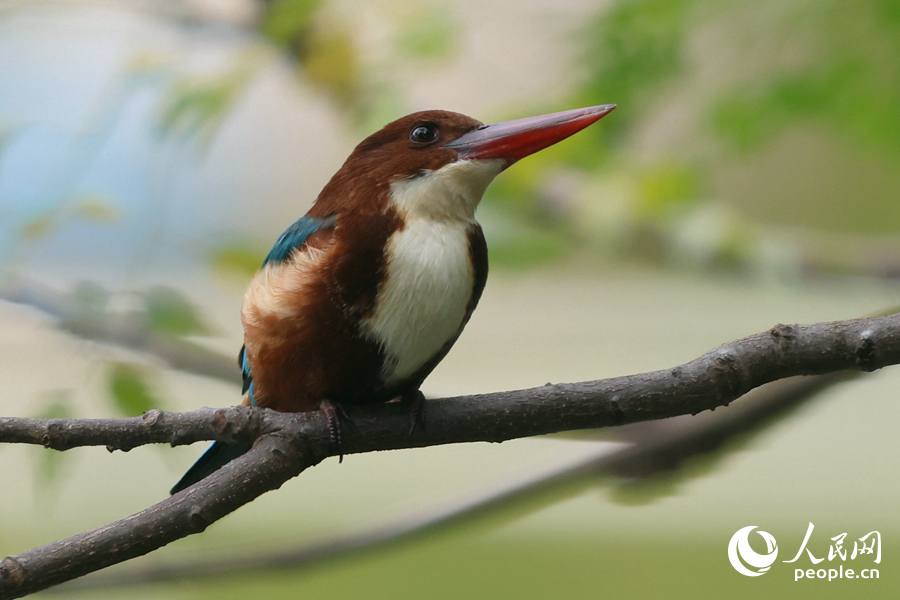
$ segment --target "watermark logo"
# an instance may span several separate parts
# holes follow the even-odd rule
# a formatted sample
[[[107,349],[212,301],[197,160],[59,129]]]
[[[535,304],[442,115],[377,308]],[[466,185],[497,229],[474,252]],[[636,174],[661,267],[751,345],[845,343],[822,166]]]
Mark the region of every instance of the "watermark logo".
[[[814,527],[810,522],[807,531],[794,558],[780,562],[787,563],[795,563],[804,556],[804,552],[813,566],[817,566],[827,559],[831,568],[794,568],[794,580],[807,579],[826,579],[830,581],[837,579],[878,579],[880,575],[879,570],[874,568],[845,568],[843,563],[849,560],[854,561],[859,557],[864,563],[870,560],[877,566],[881,561],[881,537],[879,531],[872,531],[853,541],[852,552],[845,546],[847,533],[842,533],[831,538],[827,553],[814,552],[809,546]],[[756,531],[766,543],[767,550],[765,554],[758,553],[751,548],[749,540],[750,534],[758,527],[748,526],[740,529],[731,537],[728,547],[728,557],[731,564],[738,573],[750,577],[757,577],[767,573],[777,559],[778,548],[775,538],[765,531]]]
[[[759,554],[752,549],[749,542],[749,535],[757,526],[747,526],[737,531],[730,540],[728,548],[728,557],[733,567],[741,574],[752,577],[760,576],[766,573],[777,558],[778,550],[776,541],[772,535],[762,530],[756,532],[766,541],[767,549],[767,554]],[[754,571],[746,567],[744,563],[757,570]]]

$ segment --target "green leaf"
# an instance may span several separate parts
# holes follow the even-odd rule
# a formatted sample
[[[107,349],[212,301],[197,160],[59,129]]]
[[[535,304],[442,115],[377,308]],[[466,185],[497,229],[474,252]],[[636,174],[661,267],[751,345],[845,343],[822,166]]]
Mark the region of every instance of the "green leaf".
[[[161,407],[162,403],[154,394],[149,381],[151,377],[146,370],[136,365],[123,363],[114,363],[109,373],[109,381],[110,391],[116,407],[123,416],[138,416],[151,409]]]
[[[203,322],[197,309],[183,293],[176,289],[164,286],[156,286],[145,293],[144,298],[147,320],[152,331],[174,334],[179,336],[209,333],[209,329]]]

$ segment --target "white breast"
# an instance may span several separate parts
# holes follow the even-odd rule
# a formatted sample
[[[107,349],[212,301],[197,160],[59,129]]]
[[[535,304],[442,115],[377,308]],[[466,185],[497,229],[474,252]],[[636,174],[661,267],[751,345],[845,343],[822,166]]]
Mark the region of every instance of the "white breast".
[[[426,219],[414,219],[407,222],[407,227],[390,238],[387,251],[387,278],[380,291],[373,316],[362,324],[366,332],[384,347],[388,359],[382,373],[385,383],[391,384],[408,378],[441,349],[446,342],[457,334],[462,324],[474,284],[474,271],[469,258],[468,234],[464,224],[438,222]]]
[[[486,187],[501,170],[504,162],[496,160],[458,161],[416,178],[394,182],[391,187],[391,202],[404,220],[406,227],[390,236],[386,250],[387,279],[379,291],[373,315],[362,323],[364,332],[383,346],[387,357],[382,376],[386,384],[397,383],[409,377],[438,352],[446,342],[457,335],[462,325],[474,285],[474,269],[469,256],[469,230],[475,225],[474,212]]]

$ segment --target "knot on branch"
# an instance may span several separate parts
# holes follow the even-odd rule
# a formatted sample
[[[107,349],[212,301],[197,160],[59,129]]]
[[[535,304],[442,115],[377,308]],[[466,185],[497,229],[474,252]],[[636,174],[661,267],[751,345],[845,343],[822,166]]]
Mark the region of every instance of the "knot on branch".
[[[0,581],[5,581],[17,587],[21,586],[25,580],[25,569],[20,563],[11,557],[5,557],[0,563]]]
[[[292,462],[291,457],[279,448],[274,448],[271,453],[274,458],[279,464],[279,469],[285,469],[290,467]]]
[[[733,348],[727,347],[719,349],[713,359],[713,367],[711,371],[711,375],[714,382],[717,397],[708,409],[713,410],[720,405],[727,406],[731,400],[739,396],[743,388],[742,375],[740,369],[740,362]]]
[[[251,440],[259,436],[260,428],[260,412],[257,408],[242,406],[229,407],[215,411],[213,424],[217,439],[229,443]]]
[[[196,533],[203,532],[214,520],[206,517],[203,513],[202,507],[195,506],[190,509],[188,516],[188,520],[191,530]]]
[[[61,451],[68,449],[66,437],[64,434],[65,428],[60,424],[52,421],[47,425],[45,433],[41,436],[41,444],[46,448]]]
[[[873,339],[873,333],[870,329],[866,329],[859,335],[860,341],[854,352],[854,359],[861,371],[870,372],[879,368],[876,362],[875,349],[875,342]]]
[[[787,325],[779,323],[769,330],[769,334],[781,350],[786,350],[796,339],[795,327],[791,325]]]
[[[160,417],[163,413],[159,408],[155,408],[145,412],[141,417],[144,424],[151,427],[155,425],[158,421]]]
[[[613,395],[610,399],[610,403],[612,414],[613,426],[620,426],[625,424],[626,420],[625,414],[620,405],[621,397],[618,395]]]
[[[266,439],[271,445],[268,452],[284,468],[292,468],[298,465],[301,457],[310,466],[314,466],[329,456],[333,447],[333,442],[327,437],[318,443],[314,442],[305,428],[309,421],[308,414],[298,413],[291,416],[284,429],[266,433],[260,440]]]
[[[154,408],[147,411],[140,416],[140,423],[142,427],[150,428],[161,427],[166,427],[175,415],[170,415],[158,408]],[[192,442],[188,428],[183,427],[173,429],[168,440],[172,447]],[[111,453],[115,450],[120,450],[126,453],[139,444],[119,443],[114,445],[108,445],[107,448]]]

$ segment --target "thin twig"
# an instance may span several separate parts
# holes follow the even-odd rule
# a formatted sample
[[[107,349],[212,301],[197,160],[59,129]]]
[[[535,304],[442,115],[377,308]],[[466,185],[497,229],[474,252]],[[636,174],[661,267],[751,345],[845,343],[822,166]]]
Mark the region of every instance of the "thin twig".
[[[115,345],[150,354],[162,360],[171,368],[237,384],[242,380],[235,356],[226,356],[179,337],[154,331],[134,315],[86,314],[78,309],[70,294],[64,294],[34,283],[15,282],[0,287],[0,300],[33,307],[57,319],[59,328],[81,338]]]
[[[278,413],[240,406],[218,409],[205,408],[188,412],[174,413],[153,409],[139,417],[111,419],[42,419],[11,417],[0,417],[0,443],[14,443],[35,444],[61,451],[84,446],[105,446],[111,451],[118,450],[127,451],[140,445],[164,443],[177,446],[213,439],[228,442],[251,441],[260,436],[260,420],[263,415],[278,420]]]

